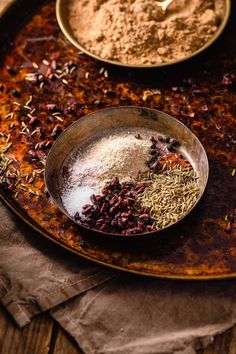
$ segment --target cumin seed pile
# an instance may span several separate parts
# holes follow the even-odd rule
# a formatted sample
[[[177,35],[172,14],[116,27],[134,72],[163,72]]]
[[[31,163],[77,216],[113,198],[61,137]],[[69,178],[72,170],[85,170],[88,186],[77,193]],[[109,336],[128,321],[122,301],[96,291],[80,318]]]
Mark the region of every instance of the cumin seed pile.
[[[198,176],[192,167],[184,167],[180,165],[170,166],[163,165],[163,170],[159,173],[147,172],[140,174],[139,179],[141,183],[148,183],[148,185],[142,194],[138,195],[137,202],[141,207],[150,208],[149,214],[154,221],[153,227],[158,230],[169,226],[177,221],[190,210],[196,201],[199,193]]]

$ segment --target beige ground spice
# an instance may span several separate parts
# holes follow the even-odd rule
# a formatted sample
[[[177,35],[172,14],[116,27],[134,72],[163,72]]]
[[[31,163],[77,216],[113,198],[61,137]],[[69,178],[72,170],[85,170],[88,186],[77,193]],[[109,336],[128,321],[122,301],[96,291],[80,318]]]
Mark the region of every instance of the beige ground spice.
[[[150,138],[153,134],[153,130],[142,128],[130,128],[129,131],[120,130],[118,129],[111,132],[109,136],[102,137],[90,144],[83,150],[71,156],[68,164],[69,168],[68,174],[64,183],[64,189],[61,196],[64,205],[69,214],[72,216],[81,209],[84,204],[90,203],[90,196],[93,194],[99,194],[107,181],[111,180],[114,177],[118,177],[121,182],[126,181],[134,181],[138,176],[140,172],[144,172],[148,170],[147,161],[149,157]],[[142,139],[138,139],[134,136],[138,134],[142,135]]]
[[[224,5],[223,0],[174,0],[169,6],[165,14],[155,0],[69,0],[69,23],[76,37],[84,47],[102,58],[115,60],[127,64],[154,64],[167,62],[181,58],[191,54],[205,44],[212,36],[216,31],[221,21]]]

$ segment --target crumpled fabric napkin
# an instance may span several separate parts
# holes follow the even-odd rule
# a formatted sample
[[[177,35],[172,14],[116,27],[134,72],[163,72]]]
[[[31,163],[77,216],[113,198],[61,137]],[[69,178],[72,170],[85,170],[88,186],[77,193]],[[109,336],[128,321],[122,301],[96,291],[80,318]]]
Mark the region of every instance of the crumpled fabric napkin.
[[[75,339],[85,354],[164,354],[168,353],[179,354],[193,354],[198,349],[207,345],[214,335],[225,331],[236,323],[235,281],[197,282],[169,281],[140,277],[117,272],[89,263],[56,247],[48,241],[44,240],[10,213],[6,208],[0,204],[0,300],[21,327],[26,325],[34,315],[51,308],[51,314]]]
[[[162,354],[172,353],[179,354],[194,354],[196,350],[207,346],[211,341],[213,336],[225,331],[236,323],[236,314],[235,293],[236,281],[205,282],[187,283],[189,282],[164,281],[126,276],[121,275],[81,295],[52,311],[52,316],[76,339],[84,353],[95,354]]]
[[[90,263],[83,260],[58,248],[56,245],[52,245],[30,228],[25,225],[0,204],[0,297],[1,301],[21,327],[29,323],[31,318],[38,313],[52,308],[68,299],[85,291],[111,278],[115,275],[109,270]]]

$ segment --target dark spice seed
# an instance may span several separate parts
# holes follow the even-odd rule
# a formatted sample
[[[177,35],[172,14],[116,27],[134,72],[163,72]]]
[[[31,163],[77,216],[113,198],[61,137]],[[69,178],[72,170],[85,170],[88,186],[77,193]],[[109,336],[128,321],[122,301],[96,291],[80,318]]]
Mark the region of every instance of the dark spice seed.
[[[146,187],[144,186],[145,187],[141,187],[137,190],[137,194],[143,193]]]
[[[40,82],[44,82],[45,80],[43,75],[41,74],[39,74],[38,77],[38,81]]]
[[[83,225],[89,227],[97,228],[101,231],[105,231],[113,233],[122,233],[123,235],[127,235],[135,233],[141,233],[147,231],[146,226],[152,224],[153,222],[148,214],[148,210],[144,213],[142,208],[138,209],[138,205],[134,208],[136,197],[139,191],[144,191],[146,184],[140,184],[136,186],[132,183],[127,182],[121,184],[117,177],[110,180],[102,191],[102,195],[91,195],[90,199],[93,204],[87,204],[82,207],[82,214],[86,216],[79,216],[76,213],[73,217]],[[139,215],[146,215],[142,219]]]
[[[49,197],[49,193],[46,187],[43,192],[47,197]]]
[[[127,188],[121,188],[123,189],[119,192],[119,196],[123,196],[127,194],[129,191]]]
[[[54,74],[52,73],[48,75],[48,79],[50,80],[54,80],[56,78]]]
[[[99,228],[100,231],[106,231],[108,228],[106,224],[104,224],[106,223],[102,224]]]
[[[47,140],[46,140],[42,146],[43,148],[47,148],[51,147],[51,146],[53,143],[53,141],[49,139]]]
[[[80,216],[79,212],[76,212],[74,216],[74,218],[76,221],[80,220]]]
[[[82,214],[92,213],[90,212],[94,211],[94,209],[92,205],[88,205],[85,209],[84,207],[83,210]]]
[[[150,157],[150,159],[148,161],[148,165],[152,165],[155,161],[156,163],[156,156],[154,156]]]
[[[231,232],[231,222],[228,222],[225,228],[225,231],[229,233]]]
[[[111,98],[115,98],[116,97],[116,93],[112,91],[107,91],[106,94],[107,97]]]
[[[176,151],[175,146],[175,144],[172,144],[172,143],[167,146],[168,151],[173,152],[175,152]]]
[[[180,145],[179,141],[173,138],[170,138],[170,141],[169,141],[172,146],[176,147],[180,146]]]
[[[76,112],[76,105],[74,104],[70,105],[69,105],[66,110],[67,113],[71,114],[75,114]]]
[[[72,68],[73,66],[77,66],[73,60],[71,60],[65,64],[69,67],[67,68]]]
[[[122,233],[125,235],[137,234],[142,232],[143,231],[142,229],[138,227],[133,227],[135,228],[131,228],[123,231]]]
[[[143,139],[142,138],[140,134],[138,134],[134,136],[136,137],[134,138],[141,140],[139,139]]]
[[[207,112],[209,111],[209,108],[207,104],[204,104],[202,107],[202,111]]]
[[[128,205],[128,201],[127,200],[123,200],[122,202],[121,200],[121,204],[123,208],[123,209],[127,207]]]
[[[161,166],[159,162],[159,161],[156,161],[155,163],[150,166],[151,170],[156,171],[154,172],[158,172],[161,168]]]
[[[148,214],[143,214],[138,217],[141,219],[147,219],[147,221],[150,217],[150,215]]]
[[[91,201],[94,205],[96,203],[96,199],[94,194],[92,194],[90,198]]]
[[[15,98],[19,98],[21,96],[20,92],[14,89],[12,90],[12,94]]]
[[[113,196],[109,202],[110,206],[112,206],[116,203],[118,199],[117,196]]]
[[[155,149],[150,149],[149,151],[150,155],[157,155],[157,150]]]
[[[14,180],[18,177],[15,175],[9,175],[6,177],[10,180]]]
[[[82,240],[79,242],[79,244],[80,246],[85,249],[89,247],[89,245],[86,241]]]
[[[95,105],[99,107],[103,107],[104,105],[104,103],[99,100],[95,100],[94,103]]]
[[[166,136],[158,136],[158,140],[161,142],[165,143],[169,143],[170,141],[170,137]]]
[[[105,200],[104,196],[97,195],[96,198],[96,202],[103,202]]]
[[[227,73],[223,75],[223,78],[221,84],[227,86],[233,85],[232,84],[233,82],[232,75],[228,73]]]
[[[7,72],[12,76],[14,76],[16,74],[14,69],[11,67],[7,65],[6,68]]]
[[[151,139],[150,139],[153,144],[156,144],[157,142],[157,141],[152,135]]]
[[[100,214],[101,212],[102,214],[106,211],[107,207],[105,203],[104,202],[100,210]]]
[[[91,206],[90,204],[87,204],[83,205],[82,209],[85,210]]]
[[[67,166],[63,166],[62,171],[63,176],[67,176],[69,172],[69,167]]]
[[[62,129],[59,124],[56,124],[53,129],[51,133],[52,138],[53,137],[57,137],[62,131]]]
[[[141,183],[139,184],[135,187],[135,190],[138,190],[142,187],[146,187],[147,185],[148,184]]]

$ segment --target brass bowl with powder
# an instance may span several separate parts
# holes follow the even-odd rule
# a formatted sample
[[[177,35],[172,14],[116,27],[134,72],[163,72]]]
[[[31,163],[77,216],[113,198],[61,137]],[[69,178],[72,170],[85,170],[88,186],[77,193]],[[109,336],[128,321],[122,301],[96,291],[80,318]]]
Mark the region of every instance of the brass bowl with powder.
[[[152,229],[148,232],[144,231],[139,234],[131,234],[127,237],[120,233],[108,232],[89,227],[78,221],[78,225],[87,230],[111,237],[112,236],[124,238],[145,237],[145,235],[154,235],[167,229],[186,217],[197,204],[203,195],[207,183],[209,170],[208,161],[205,151],[197,137],[183,124],[166,113],[151,109],[132,106],[128,107],[114,107],[101,110],[88,114],[71,125],[61,134],[51,149],[47,158],[45,170],[45,180],[48,191],[52,199],[64,214],[75,222],[75,213],[78,207],[88,203],[90,195],[100,193],[96,188],[104,187],[104,180],[115,176],[121,178],[123,173],[127,182],[134,177],[135,171],[144,164],[142,151],[146,149],[145,135],[159,136],[158,134],[168,135],[181,142],[181,152],[191,164],[198,181],[198,188],[194,201],[175,221],[163,226],[157,230]],[[112,140],[115,134],[119,137],[115,145],[123,146],[122,157],[118,165],[112,161]],[[68,164],[73,160],[74,177],[68,175]],[[102,177],[101,184],[95,186],[94,181]],[[108,143],[105,152],[102,146],[105,139]],[[91,151],[97,151],[96,157],[91,155]],[[66,181],[70,182],[70,189],[67,190]],[[140,144],[140,149],[135,152],[135,146]],[[95,148],[89,150],[89,156],[87,147],[91,145]],[[83,177],[83,183],[77,188],[78,180],[80,183]],[[161,183],[165,179],[165,175],[161,175]],[[74,160],[74,156],[79,156],[79,160]],[[83,160],[87,164],[84,170]],[[169,190],[174,186],[168,185]],[[164,207],[168,208],[168,202]],[[100,158],[101,164],[97,163]],[[86,170],[86,174],[82,173]],[[182,174],[182,170],[178,172]]]
[[[98,60],[107,63],[124,67],[143,68],[152,68],[173,65],[194,57],[212,45],[221,35],[229,18],[231,5],[229,0],[196,0],[192,1],[184,0],[173,0],[164,13],[157,1],[143,0],[136,0],[126,4],[115,0],[104,1],[98,0],[81,1],[71,0],[57,0],[56,7],[57,20],[62,31],[68,40],[81,51]]]

